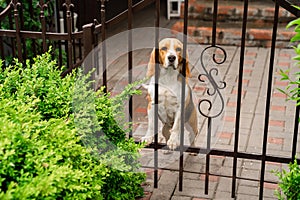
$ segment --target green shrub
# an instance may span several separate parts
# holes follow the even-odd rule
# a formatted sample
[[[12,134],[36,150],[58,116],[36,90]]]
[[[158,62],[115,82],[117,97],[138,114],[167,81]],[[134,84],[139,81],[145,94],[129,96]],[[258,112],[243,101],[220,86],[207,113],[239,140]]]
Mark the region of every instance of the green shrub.
[[[275,192],[279,200],[280,199],[287,199],[289,200],[300,199],[300,168],[298,164],[296,158],[295,161],[289,164],[289,171],[282,170],[282,172],[277,172],[276,174],[279,179],[279,187],[280,189]],[[300,106],[300,72],[296,72],[293,79],[289,74],[289,70],[286,71],[280,70],[280,73],[282,77],[281,81],[282,80],[288,81],[288,85],[285,90],[279,89],[280,91],[288,96],[288,100],[296,101],[296,106]],[[291,38],[291,42],[300,42],[300,17],[290,22],[286,27],[289,28],[295,25],[295,35]],[[293,47],[295,51],[296,55],[293,60],[297,61],[296,64],[298,68],[300,65],[300,44]],[[297,8],[300,10],[300,7],[294,6]]]
[[[279,178],[280,180],[279,187],[281,191],[276,191],[275,193],[280,200],[288,199],[289,200],[300,199],[300,168],[296,160],[295,159],[294,163],[290,163],[289,166],[289,171],[282,170],[282,172],[277,172],[276,174]]]
[[[300,72],[297,72],[293,75],[296,76],[292,78],[289,74],[289,70],[286,71],[280,70],[280,73],[282,77],[282,80],[288,81],[289,82],[288,85],[285,90],[279,89],[281,92],[287,95],[289,100],[297,101],[296,102],[298,107],[299,104],[300,106],[300,88],[298,87],[300,84]],[[291,42],[299,42],[300,40],[300,18],[299,18],[290,22],[287,26],[287,28],[289,28],[293,26],[295,26],[294,32],[295,30],[295,35],[291,38]],[[293,60],[297,61],[296,63],[297,67],[300,67],[300,44],[297,44],[299,45],[293,47],[296,54],[295,58],[294,56],[293,59]],[[300,10],[300,7],[294,6],[297,8]]]
[[[60,71],[51,57],[50,52],[35,58],[32,65],[28,62],[24,65],[16,61],[16,65],[0,70],[0,161],[0,199],[133,199],[144,194],[140,184],[145,180],[145,173],[135,172],[139,167],[137,160],[141,146],[126,138],[126,132],[114,117],[121,115],[121,101],[127,96],[138,92],[132,89],[133,85],[128,86],[124,93],[113,99],[100,90],[96,92],[92,91],[87,76],[83,76],[80,71],[66,76],[64,80],[60,78]]]
[[[79,140],[74,130],[70,129],[63,119],[52,119],[48,121],[42,119],[40,114],[32,112],[32,107],[36,106],[36,102],[25,104],[20,100],[13,101],[1,98],[0,103],[0,108],[2,112],[0,114],[0,128],[1,132],[0,145],[0,199],[86,199],[91,198],[102,199],[101,189],[108,171],[107,167],[91,156],[90,152],[86,148],[79,144]]]

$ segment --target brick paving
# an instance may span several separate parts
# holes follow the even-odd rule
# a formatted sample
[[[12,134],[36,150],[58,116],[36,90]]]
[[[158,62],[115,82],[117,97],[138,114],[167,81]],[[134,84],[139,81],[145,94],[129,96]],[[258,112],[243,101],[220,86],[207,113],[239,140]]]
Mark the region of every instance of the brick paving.
[[[153,170],[146,167],[153,167],[153,150],[145,148],[141,152],[140,161],[147,176],[147,180],[143,185],[146,195],[138,200],[193,200],[216,199],[222,200],[231,199],[231,179],[232,173],[233,159],[225,156],[210,156],[210,173],[219,176],[210,176],[208,195],[204,194],[205,155],[192,156],[184,153],[184,170],[189,171],[183,174],[183,191],[179,191],[178,184],[179,152],[173,152],[166,154],[164,150],[158,150],[159,166],[159,177],[158,188],[153,189]],[[270,48],[254,47],[246,47],[243,74],[243,81],[239,137],[239,152],[254,153],[261,154],[262,148],[268,74],[270,54]],[[290,75],[297,70],[292,59],[294,52],[291,48],[277,48],[275,55],[269,125],[269,131],[267,141],[267,154],[272,155],[290,157],[293,133],[293,124],[295,112],[295,103],[286,101],[286,95],[279,92],[276,88],[285,88],[287,83],[280,80],[279,69],[291,70]],[[240,46],[221,46],[226,50],[227,58],[223,64],[215,67],[220,71],[216,79],[226,81],[226,88],[221,91],[225,104],[225,108],[221,115],[213,121],[214,125],[211,142],[212,148],[233,151],[234,145],[235,130],[234,126],[237,106],[238,72],[240,61]],[[260,179],[261,162],[256,160],[238,159],[237,166],[237,176],[241,178],[237,180],[236,191],[236,199],[245,200],[258,199],[259,191],[259,182],[244,179]],[[201,51],[207,46],[189,43],[188,47],[192,78],[188,81],[193,91],[195,105],[201,100],[210,98],[206,93],[210,85],[198,81],[197,76],[204,71],[198,61]],[[116,95],[122,91],[127,83],[127,55],[121,55],[118,59],[112,62],[108,68],[108,87],[112,95]],[[133,129],[133,136],[137,141],[144,135],[148,127],[146,91],[141,86],[142,95],[133,97]],[[274,190],[278,187],[276,183],[278,180],[272,171],[286,169],[286,164],[267,162],[265,170],[264,199],[277,199],[274,195]],[[133,80],[140,80],[145,76],[147,64],[152,48],[135,50],[133,54]],[[196,140],[196,147],[206,147],[207,129],[207,120],[198,113],[199,120],[199,134]],[[145,20],[140,15],[136,16],[135,27],[153,26],[153,11],[145,10],[142,15],[149,17]],[[169,36],[175,36],[171,30],[176,20],[167,21],[163,16],[160,21],[162,26],[170,29]],[[126,30],[126,23],[109,33],[113,35],[121,30]],[[143,36],[137,40],[148,39],[154,35],[149,36],[146,31]],[[223,12],[231,12],[229,7],[224,7]],[[216,51],[217,59],[223,56]],[[216,99],[213,104],[220,105]],[[206,56],[210,59],[211,52]],[[191,6],[197,0],[192,0]],[[296,152],[300,151],[299,147]]]
[[[274,3],[270,1],[249,2],[249,5],[247,19],[247,28],[246,45],[251,46],[256,46],[271,47],[272,27],[274,19]],[[241,30],[244,10],[244,1],[218,1],[218,25],[216,31],[218,44],[229,45],[240,45]],[[213,4],[211,0],[190,0],[188,8],[189,16],[188,34],[193,36],[193,40],[202,43],[210,43],[212,35],[212,26],[211,21],[213,17]],[[293,30],[286,30],[285,25],[295,17],[283,8],[279,8],[279,28],[277,32],[277,37],[281,39],[275,44],[279,47],[285,47],[289,45],[289,40],[293,34]],[[181,13],[181,20],[180,20],[173,24],[172,30],[182,32],[183,30],[183,13]],[[184,3],[182,3],[181,9],[184,10]]]
[[[232,175],[232,158],[223,156],[211,156],[210,173],[226,177],[210,176],[208,196],[204,194],[205,155],[193,156],[185,154],[184,159],[184,169],[194,173],[184,173],[183,191],[178,191],[178,176],[179,156],[178,152],[164,153],[164,150],[159,150],[159,167],[167,170],[159,170],[158,189],[153,189],[153,171],[145,168],[148,176],[145,186],[145,196],[142,200],[160,200],[164,199],[179,200],[216,199],[231,199],[231,178],[225,178]],[[262,147],[265,112],[265,105],[270,54],[270,48],[246,47],[244,68],[243,91],[240,123],[239,152],[261,153]],[[291,49],[276,49],[271,105],[270,110],[269,130],[267,142],[267,153],[271,155],[290,156],[291,152],[295,107],[293,102],[286,102],[285,97],[276,88],[285,88],[287,83],[280,81],[279,69],[290,69],[291,73],[296,70],[291,59],[295,52]],[[233,46],[224,46],[227,53],[227,59],[224,64],[217,66],[219,70],[219,79],[225,81],[228,86],[221,92],[225,102],[225,108],[222,115],[214,120],[215,127],[212,136],[212,148],[224,150],[233,150],[234,143],[236,103],[238,72],[240,53],[240,48]],[[134,125],[134,137],[137,141],[145,134],[147,127],[147,109],[146,91],[141,87],[142,95],[133,97],[134,111],[133,119]],[[238,159],[237,175],[242,178],[255,179],[260,180],[260,173],[261,161]],[[202,72],[200,64],[194,64],[192,70],[192,77],[189,82],[194,94],[194,100],[196,104],[202,99],[210,97],[205,93],[210,84],[198,82],[197,76]],[[258,181],[237,180],[236,199],[258,199],[259,191]],[[198,113],[199,121],[199,135],[196,140],[196,147],[206,147],[207,127],[207,120]],[[278,182],[277,178],[272,171],[288,167],[284,164],[274,163],[266,163],[266,172],[265,177],[268,182]],[[145,167],[153,167],[153,149],[142,149],[141,164]],[[189,43],[188,47],[191,63],[195,63],[200,55],[199,50],[205,47]],[[274,192],[278,184],[264,183],[264,199],[276,199]],[[150,54],[150,49],[135,54],[145,68]],[[113,93],[120,93],[118,82],[125,86],[126,81],[113,81],[113,78],[109,78],[109,85]],[[137,73],[136,79],[140,79],[145,75],[145,71]],[[123,79],[127,79],[127,74],[123,74]],[[140,65],[135,69],[140,70]]]

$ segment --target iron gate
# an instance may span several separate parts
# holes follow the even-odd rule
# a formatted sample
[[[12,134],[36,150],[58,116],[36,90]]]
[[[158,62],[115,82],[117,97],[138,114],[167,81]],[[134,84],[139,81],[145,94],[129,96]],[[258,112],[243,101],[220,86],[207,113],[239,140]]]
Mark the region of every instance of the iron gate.
[[[300,12],[284,0],[274,0],[274,9],[272,37],[268,70],[266,99],[264,110],[264,124],[262,133],[263,137],[261,153],[251,153],[239,151],[239,143],[241,119],[241,111],[243,80],[246,41],[247,33],[247,18],[248,14],[249,0],[244,0],[242,22],[238,79],[237,83],[238,87],[236,99],[237,105],[235,115],[235,121],[234,144],[233,151],[228,150],[216,149],[211,147],[211,127],[214,119],[217,115],[212,116],[204,114],[201,110],[200,104],[204,102],[212,104],[209,100],[203,100],[199,102],[199,112],[208,120],[207,135],[207,148],[201,148],[184,146],[184,131],[183,120],[181,120],[181,128],[180,147],[175,150],[180,152],[179,167],[179,191],[183,190],[183,175],[185,172],[183,164],[184,156],[184,152],[187,152],[205,155],[206,162],[205,173],[205,194],[208,194],[209,181],[209,177],[213,175],[222,176],[210,173],[210,159],[212,155],[230,157],[233,159],[232,164],[232,176],[227,176],[232,179],[231,192],[231,196],[235,198],[237,179],[244,179],[252,181],[256,181],[260,182],[259,198],[263,199],[265,176],[266,162],[284,163],[288,163],[294,160],[297,152],[298,131],[299,106],[295,107],[295,117],[293,120],[294,127],[291,151],[291,155],[287,157],[268,155],[267,151],[269,127],[270,108],[272,96],[272,80],[274,73],[274,63],[279,15],[279,8],[282,7],[296,16],[300,18]],[[42,40],[43,51],[47,50],[47,40],[53,40],[58,41],[59,48],[62,49],[61,40],[65,45],[68,56],[67,63],[68,69],[66,73],[70,72],[74,68],[82,64],[84,58],[98,43],[102,41],[102,53],[103,59],[101,64],[103,72],[102,75],[103,85],[107,87],[106,60],[106,26],[113,21],[105,20],[105,8],[106,0],[101,0],[101,23],[97,22],[83,26],[83,30],[75,33],[72,30],[71,1],[65,0],[67,33],[55,34],[47,31],[44,19],[44,14],[45,2],[40,0],[42,32],[35,32],[23,31],[19,24],[19,5],[17,0],[12,0],[9,8],[1,12],[0,19],[6,17],[8,12],[13,12],[16,23],[15,30],[1,30],[0,33],[1,38],[7,36],[14,39],[13,43],[17,48],[13,50],[14,54],[22,60],[27,55],[22,53],[22,48],[25,38],[38,39]],[[244,178],[237,176],[237,163],[238,159],[245,159],[261,161],[260,174],[260,179],[258,180]],[[155,119],[154,142],[147,147],[154,149],[154,187],[158,188],[158,149],[167,148],[165,144],[158,143],[158,102],[158,84],[155,85]],[[218,8],[219,0],[213,0],[212,23],[212,35],[210,45],[199,53],[201,62],[203,53],[210,48],[218,48],[223,54],[225,58],[221,61],[214,60],[215,64],[220,65],[226,61],[226,52],[223,47],[217,44]],[[132,35],[128,34],[128,83],[132,82],[133,53],[131,51],[133,43]],[[133,14],[139,5],[133,5],[132,0],[128,0],[128,9],[121,14],[122,16],[127,15],[128,22],[127,26],[129,30],[133,29]],[[183,32],[184,36],[188,35],[188,11],[189,1],[185,0],[183,14],[184,23]],[[206,76],[209,81],[213,85],[216,92],[225,87],[227,83],[223,83],[221,87],[217,85],[207,71],[199,76],[199,81],[203,81],[202,77]],[[160,27],[160,0],[155,0],[155,20],[153,24],[156,27]],[[158,49],[159,29],[156,29],[155,36],[155,56],[157,62],[158,60]],[[76,59],[74,47],[76,41],[79,41],[80,50],[79,53],[79,61]],[[187,48],[187,37],[182,37],[183,45],[183,53]],[[130,99],[129,106],[129,112],[132,117],[133,114],[133,103]],[[156,71],[155,78],[157,83],[158,77],[158,64],[156,64]],[[183,106],[181,106],[181,118],[183,119],[185,111]],[[183,70],[185,77],[185,63],[184,61]],[[118,15],[114,20],[118,21]],[[4,49],[1,45],[1,53]],[[63,58],[59,57],[60,63]],[[184,94],[181,99],[185,99]],[[83,47],[83,53],[80,51]],[[185,88],[183,87],[183,95]],[[131,132],[130,137],[133,137]]]

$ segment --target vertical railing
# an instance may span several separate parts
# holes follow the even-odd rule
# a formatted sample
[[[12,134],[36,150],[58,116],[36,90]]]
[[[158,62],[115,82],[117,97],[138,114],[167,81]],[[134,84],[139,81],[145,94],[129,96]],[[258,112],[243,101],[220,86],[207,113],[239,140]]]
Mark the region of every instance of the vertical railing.
[[[159,64],[159,36],[160,16],[160,0],[156,0],[155,7],[156,11],[155,12],[155,79],[154,83],[155,81],[154,108],[154,188],[158,188],[158,105],[159,95],[158,97],[159,91]]]
[[[241,109],[242,96],[243,80],[244,59],[245,53],[245,49],[246,31],[247,25],[248,5],[248,0],[244,0],[244,9],[243,14],[242,33],[241,41],[240,58],[239,68],[238,83],[238,88],[237,101],[236,118],[235,125],[234,146],[234,150],[232,179],[232,189],[231,198],[235,198],[236,183],[237,175],[237,160],[238,156],[237,156],[239,144],[240,123]]]
[[[67,24],[66,22],[67,28],[68,39],[67,42],[67,64],[68,66],[72,66],[72,34],[72,23],[71,8],[75,7],[74,6],[71,2],[71,0],[65,0],[65,3],[63,5],[66,9],[66,16]]]
[[[268,78],[267,87],[267,95],[265,109],[265,115],[264,119],[265,119],[264,123],[263,142],[262,154],[261,167],[260,183],[259,198],[261,200],[263,199],[264,186],[265,176],[265,168],[266,158],[267,148],[268,140],[267,142],[268,137],[269,123],[270,113],[270,109],[272,90],[273,76],[274,60],[275,56],[276,40],[278,23],[279,9],[279,5],[277,1],[277,0],[275,2],[275,8],[273,25],[272,40],[271,49]]]
[[[17,52],[18,52],[17,56],[19,60],[20,61],[22,62],[23,61],[22,56],[21,41],[20,32],[20,28],[19,15],[18,8],[21,4],[17,1],[19,0],[15,0],[11,1],[11,6],[13,6],[14,19],[15,23],[16,36],[16,40]]]
[[[101,32],[102,56],[102,75],[104,90],[105,94],[107,91],[107,73],[106,69],[107,67],[106,50],[106,17],[105,4],[107,0],[101,0]]]
[[[299,126],[299,118],[300,108],[300,104],[299,106],[300,101],[298,99],[296,106],[295,116],[294,123],[294,130],[292,142],[292,150],[291,159],[292,157],[291,163],[296,158],[297,144],[298,140]],[[298,98],[300,97],[299,93],[298,95],[297,94]],[[300,85],[298,85],[298,90],[300,87]]]
[[[59,34],[61,32],[60,21],[59,6],[59,0],[55,0],[55,4],[56,4],[55,10],[56,22],[55,21],[56,25],[56,30]],[[62,42],[60,40],[57,42],[58,48],[57,46],[58,52],[58,64],[61,66],[63,62],[62,51]]]
[[[186,71],[187,45],[187,39],[188,19],[188,0],[184,0],[184,20],[183,39],[183,63],[182,68],[181,93],[181,112],[180,131],[180,149],[179,168],[179,191],[182,191],[183,187],[183,173],[184,167],[183,169],[184,151],[184,134],[185,114],[185,102],[186,82]]]
[[[47,4],[43,1],[45,0],[40,0],[38,5],[40,8],[40,18],[42,30],[42,51],[45,52],[47,51],[46,34],[46,25],[45,14],[44,12],[46,7],[47,9]]]
[[[83,28],[83,45],[84,53],[83,51],[84,58],[88,58],[89,59],[85,59],[84,64],[84,74],[88,74],[93,68],[93,63],[91,58],[87,56],[91,53],[93,49],[94,39],[94,29],[95,27],[93,23],[89,23],[91,24],[84,25]],[[93,73],[92,72],[91,77],[92,75],[91,80],[95,80],[95,73]]]
[[[128,83],[131,84],[132,82],[132,77],[133,71],[132,73],[133,59],[133,50],[132,45],[133,47],[132,38],[132,27],[133,19],[132,0],[128,0],[128,28],[127,26],[128,30]],[[130,129],[129,136],[131,139],[132,135],[132,130],[133,112],[133,99],[134,98],[130,97],[129,102],[129,123]]]

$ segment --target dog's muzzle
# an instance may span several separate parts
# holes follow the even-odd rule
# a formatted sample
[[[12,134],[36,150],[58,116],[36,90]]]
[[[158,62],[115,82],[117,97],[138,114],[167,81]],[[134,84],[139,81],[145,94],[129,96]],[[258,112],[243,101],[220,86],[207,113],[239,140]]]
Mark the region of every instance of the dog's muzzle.
[[[174,70],[176,70],[175,62],[176,60],[176,56],[174,55],[170,55],[167,57],[168,61],[168,67],[173,67]]]

